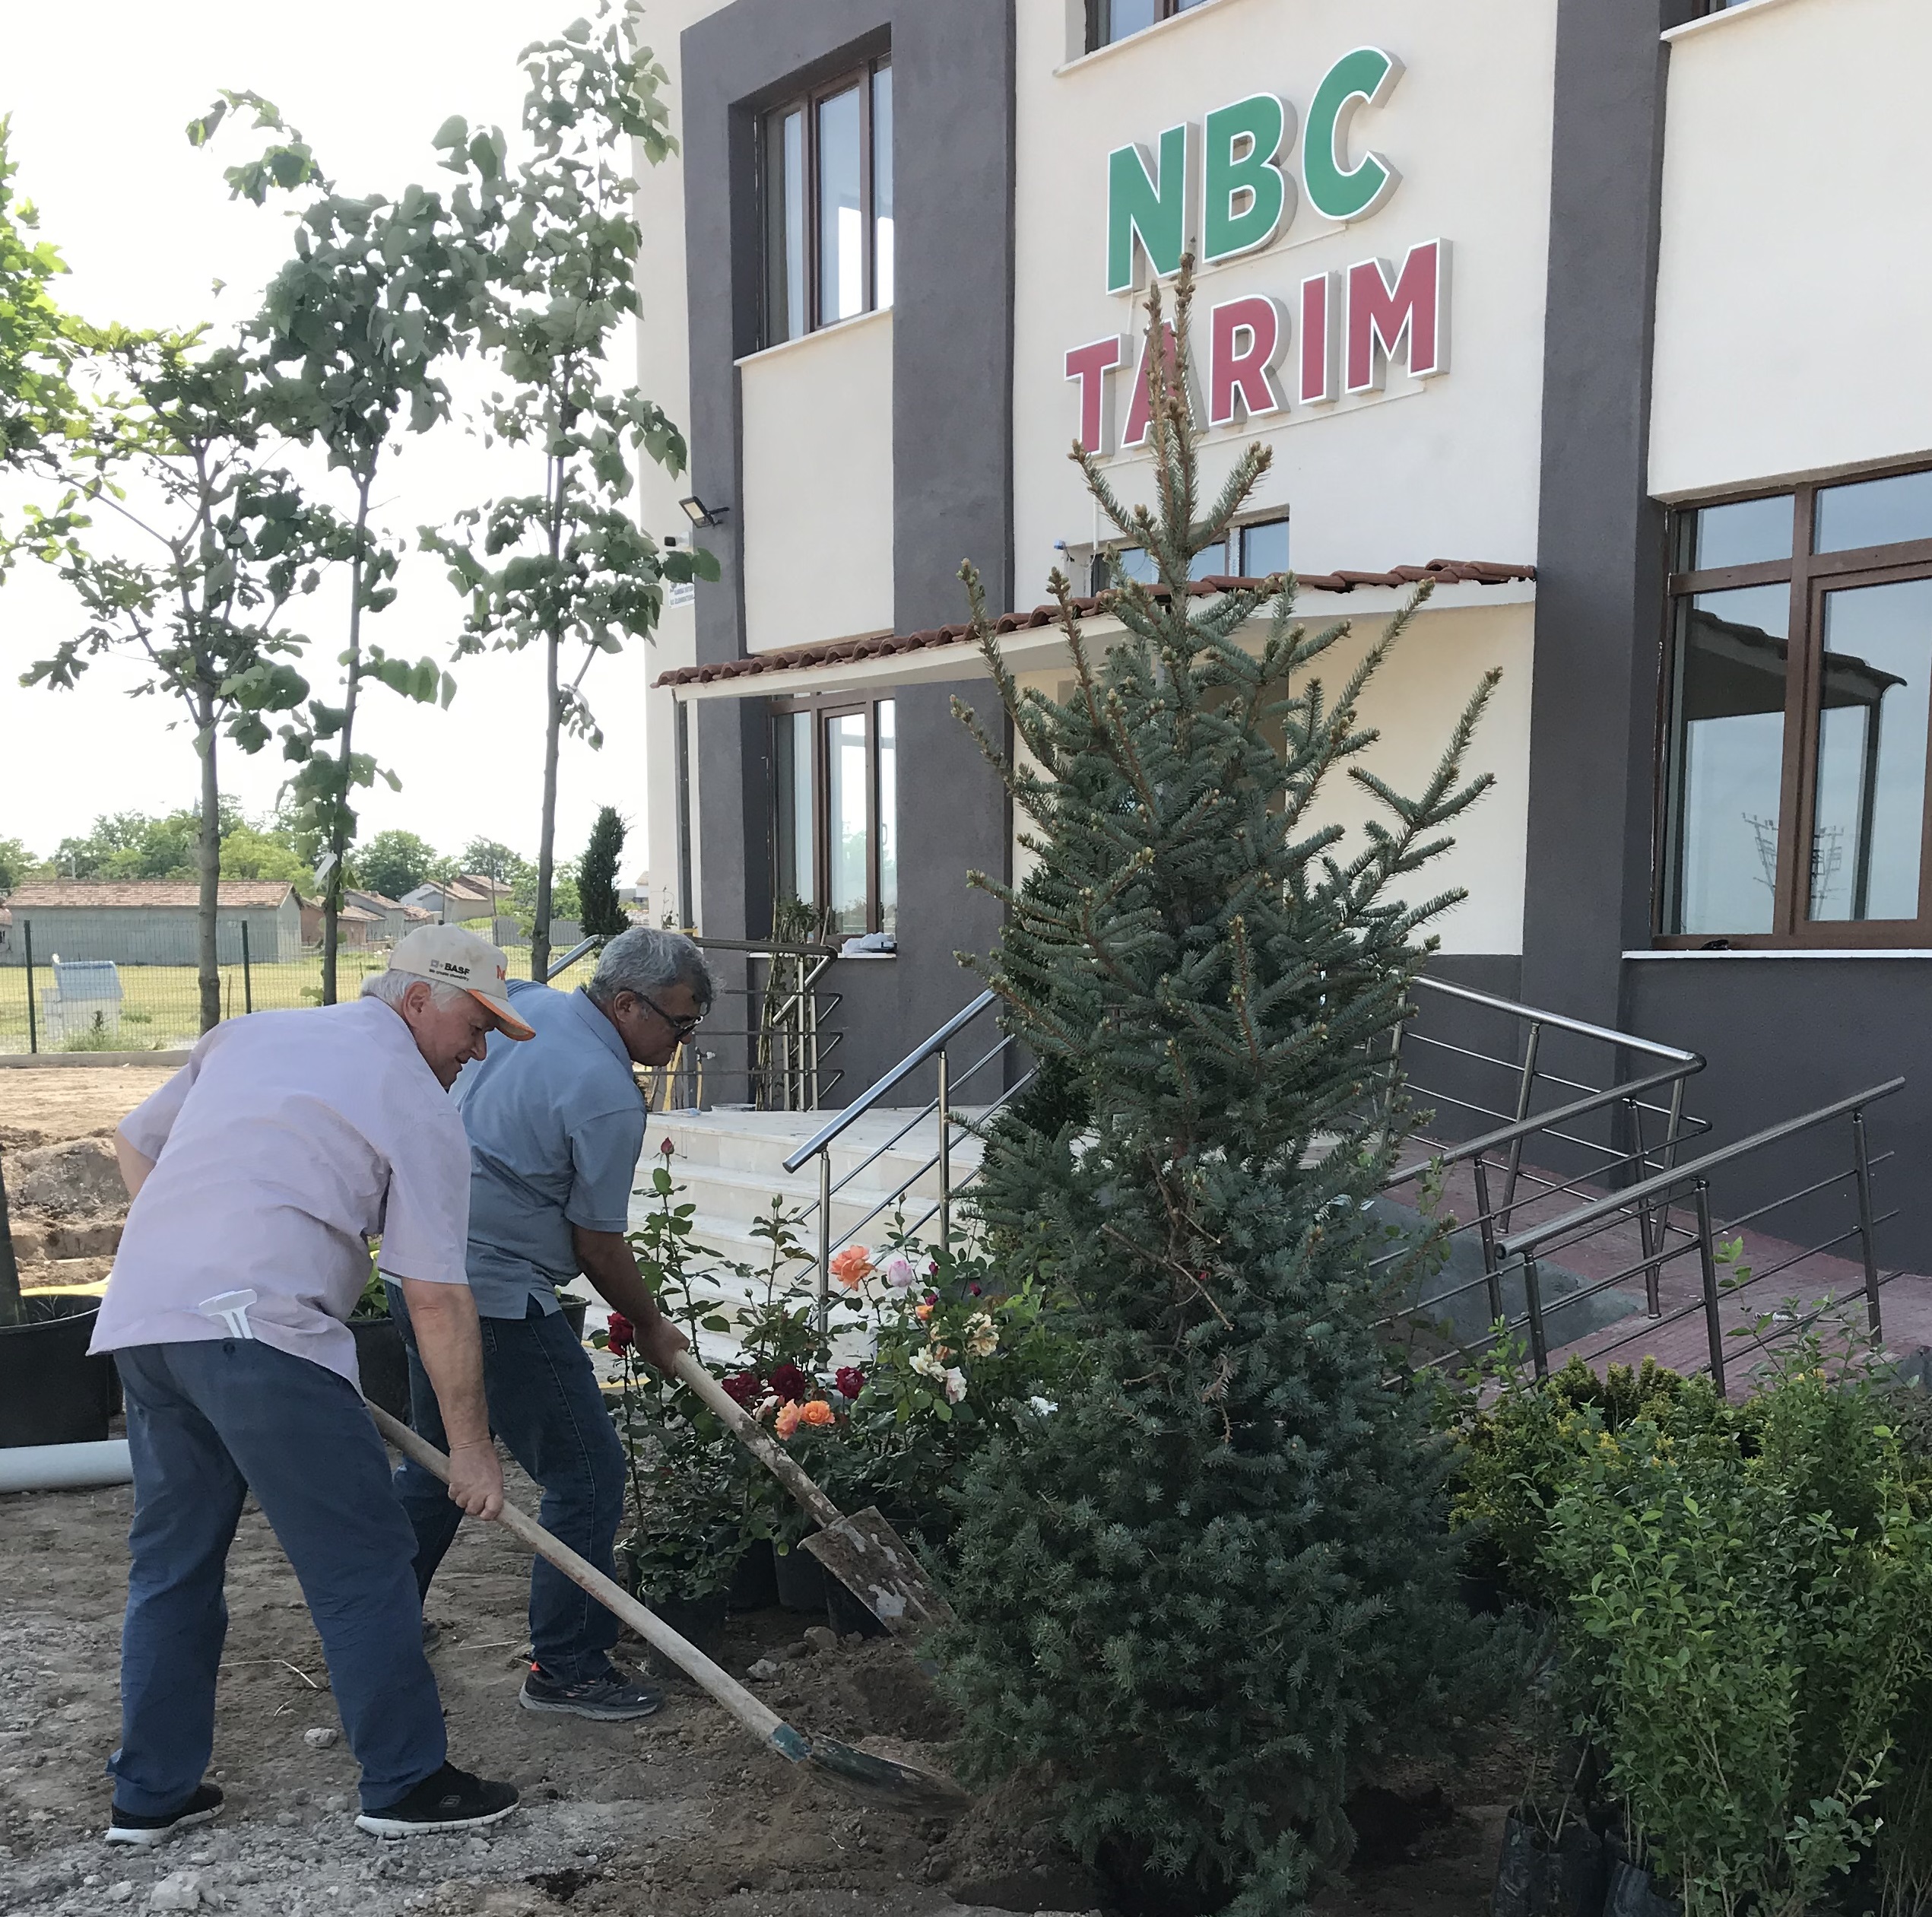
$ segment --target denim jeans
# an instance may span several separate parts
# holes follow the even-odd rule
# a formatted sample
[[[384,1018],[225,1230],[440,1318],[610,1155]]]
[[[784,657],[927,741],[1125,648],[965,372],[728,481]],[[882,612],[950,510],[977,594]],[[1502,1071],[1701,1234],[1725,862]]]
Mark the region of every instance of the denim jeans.
[[[539,1522],[598,1569],[615,1577],[613,1547],[623,1511],[627,1463],[587,1354],[561,1312],[544,1313],[533,1300],[523,1319],[484,1317],[480,1319],[487,1400],[492,1430],[542,1490]],[[604,1675],[620,1628],[617,1620],[567,1577],[539,1557],[531,1569],[528,1618],[534,1658],[546,1674],[567,1684]],[[462,1521],[443,1485],[429,1473],[405,1461],[396,1471],[395,1487],[416,1532],[415,1570],[419,1592],[424,1595]],[[391,1311],[403,1327],[409,1362],[412,1425],[438,1449],[448,1449],[439,1407],[419,1354],[399,1286],[387,1286]]]
[[[252,1491],[297,1575],[324,1649],[336,1710],[361,1772],[362,1808],[386,1808],[443,1764],[447,1747],[436,1686],[422,1646],[420,1599],[411,1573],[414,1538],[391,1484],[386,1452],[355,1389],[336,1373],[256,1340],[213,1340],[132,1347],[114,1353],[122,1382],[135,1490],[128,1597],[122,1649],[122,1744],[109,1761],[117,1805],[135,1815],[162,1815],[176,1808],[202,1780],[212,1753],[216,1686],[228,1616],[222,1592],[225,1562],[247,1493]]]

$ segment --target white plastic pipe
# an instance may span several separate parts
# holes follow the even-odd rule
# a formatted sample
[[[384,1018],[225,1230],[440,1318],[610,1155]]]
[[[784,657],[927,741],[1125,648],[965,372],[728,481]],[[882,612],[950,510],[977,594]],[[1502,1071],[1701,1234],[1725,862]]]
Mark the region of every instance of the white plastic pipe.
[[[27,1446],[0,1447],[0,1493],[113,1485],[131,1482],[132,1475],[128,1442],[124,1439]]]

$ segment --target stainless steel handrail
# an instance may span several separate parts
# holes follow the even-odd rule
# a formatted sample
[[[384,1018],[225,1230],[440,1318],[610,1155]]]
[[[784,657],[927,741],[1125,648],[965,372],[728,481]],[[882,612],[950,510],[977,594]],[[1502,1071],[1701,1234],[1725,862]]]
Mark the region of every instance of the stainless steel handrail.
[[[1548,1027],[1608,1043],[1622,1049],[1643,1052],[1685,1065],[1695,1061],[1700,1069],[1704,1062],[1699,1054],[1616,1030],[1602,1027],[1423,975],[1413,981],[1416,985],[1432,992],[1483,1005],[1519,1018],[1527,1018]]]
[[[823,1151],[853,1123],[877,1105],[918,1068],[935,1057],[958,1033],[995,1003],[998,995],[987,989],[921,1043],[918,1046],[782,1162],[786,1172],[795,1172],[814,1156]]]
[[[1594,1200],[1563,1217],[1505,1239],[1498,1249],[1503,1258],[1519,1256],[1568,1232],[1575,1232],[1665,1195],[1684,1184],[1707,1179],[1710,1172],[1743,1155],[1848,1114],[1902,1089],[1907,1080],[1899,1076],[1764,1130],[1651,1177],[1635,1185]]]

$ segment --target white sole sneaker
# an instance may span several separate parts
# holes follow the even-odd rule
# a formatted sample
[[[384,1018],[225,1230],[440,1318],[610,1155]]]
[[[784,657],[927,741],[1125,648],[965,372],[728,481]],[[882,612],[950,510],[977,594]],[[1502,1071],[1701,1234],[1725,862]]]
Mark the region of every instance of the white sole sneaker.
[[[166,1842],[178,1832],[209,1823],[219,1815],[223,1807],[218,1804],[205,1810],[185,1814],[160,1827],[144,1827],[110,1823],[103,1840],[109,1843],[151,1848]]]
[[[477,1830],[496,1823],[512,1815],[520,1806],[514,1802],[495,1811],[437,1821],[398,1819],[379,1813],[361,1812],[355,1820],[357,1827],[369,1835],[389,1838],[407,1837],[417,1835],[452,1833]]]

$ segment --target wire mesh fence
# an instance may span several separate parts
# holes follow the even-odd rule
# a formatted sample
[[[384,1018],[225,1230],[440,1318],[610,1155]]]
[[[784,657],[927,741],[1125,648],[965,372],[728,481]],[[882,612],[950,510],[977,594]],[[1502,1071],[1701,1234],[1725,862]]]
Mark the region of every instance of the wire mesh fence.
[[[52,924],[17,914],[0,960],[0,1053],[125,1052],[175,1050],[192,1046],[201,1030],[201,995],[192,925],[140,923],[137,914],[97,912]],[[252,1011],[312,1006],[322,1002],[322,959],[268,915],[220,925],[220,1014],[224,1020]],[[389,947],[384,945],[347,948],[338,955],[338,996],[346,1000],[359,994],[363,976],[387,966]]]

